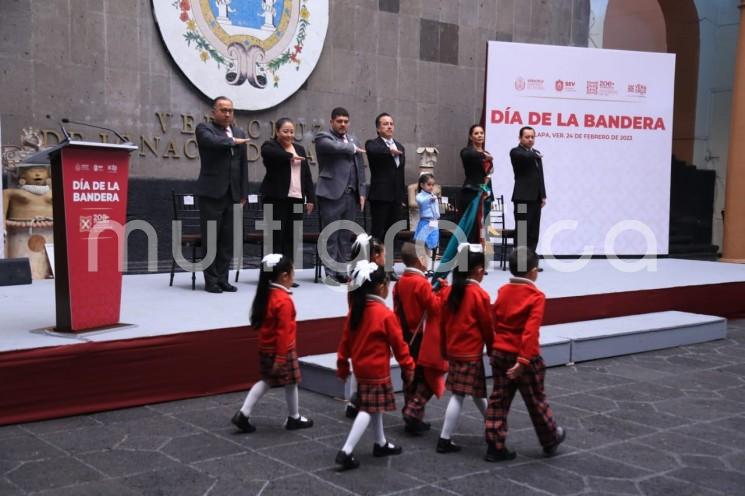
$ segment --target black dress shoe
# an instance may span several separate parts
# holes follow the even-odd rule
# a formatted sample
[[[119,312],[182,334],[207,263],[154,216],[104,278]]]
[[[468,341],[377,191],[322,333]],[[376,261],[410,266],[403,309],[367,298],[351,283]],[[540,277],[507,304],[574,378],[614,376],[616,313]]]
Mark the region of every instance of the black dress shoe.
[[[218,294],[223,292],[223,291],[219,285],[215,284],[205,285],[205,291],[209,292],[210,293],[214,293]]]
[[[239,289],[237,287],[226,282],[221,282],[217,284],[221,290],[225,292],[235,292]]]
[[[257,429],[249,422],[249,418],[242,414],[240,410],[232,417],[231,422],[239,429],[245,433],[252,433]]]
[[[340,470],[349,470],[358,468],[360,466],[360,462],[354,457],[353,453],[347,454],[343,451],[340,450],[337,454],[335,460],[336,464],[340,465]]]
[[[405,424],[405,432],[409,434],[418,435],[422,433],[430,430],[431,424],[419,420],[414,418],[408,417],[404,417]]]
[[[385,446],[381,446],[374,442],[373,451],[373,457],[382,457],[392,455],[399,455],[402,451],[402,447],[394,444],[390,442],[386,442]]]
[[[449,439],[439,438],[438,441],[436,451],[439,453],[446,453],[459,452],[462,448],[451,441],[453,440]]]
[[[292,288],[296,288],[299,287],[299,284],[295,282],[294,281],[291,285]]]
[[[312,419],[306,418],[301,416],[297,418],[288,417],[285,426],[286,430],[296,430],[308,428],[312,427],[314,423]]]
[[[507,461],[515,459],[518,454],[514,451],[510,450],[507,448],[497,449],[495,445],[489,443],[484,459],[489,462],[494,462]]]
[[[556,439],[555,443],[547,447],[544,447],[543,451],[546,456],[551,456],[555,454],[559,446],[564,440],[566,436],[566,430],[562,427],[557,427],[556,434]]]
[[[358,408],[354,405],[350,403],[346,405],[345,411],[345,415],[346,417],[351,419],[355,419],[358,413]]]

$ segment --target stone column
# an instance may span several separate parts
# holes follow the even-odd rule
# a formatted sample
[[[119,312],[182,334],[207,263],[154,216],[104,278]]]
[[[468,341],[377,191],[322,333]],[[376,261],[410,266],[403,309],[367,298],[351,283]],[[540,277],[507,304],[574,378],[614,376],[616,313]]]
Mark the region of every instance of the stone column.
[[[740,22],[734,78],[732,108],[732,120],[730,133],[726,183],[723,250],[722,261],[745,263],[745,0],[740,0]]]

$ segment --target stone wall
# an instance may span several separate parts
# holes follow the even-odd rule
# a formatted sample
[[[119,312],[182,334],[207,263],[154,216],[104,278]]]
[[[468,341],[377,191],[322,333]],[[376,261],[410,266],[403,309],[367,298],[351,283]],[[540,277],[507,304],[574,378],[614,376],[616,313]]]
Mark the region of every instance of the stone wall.
[[[330,0],[330,21],[324,49],[316,69],[300,91],[275,108],[260,112],[238,112],[236,121],[256,138],[250,153],[250,180],[254,189],[264,176],[257,146],[271,135],[271,121],[286,115],[302,123],[303,141],[309,143],[314,127],[327,126],[331,108],[341,105],[351,110],[352,130],[362,139],[374,137],[374,117],[383,110],[395,116],[398,138],[407,147],[411,165],[415,164],[414,148],[426,144],[439,144],[438,181],[445,185],[459,185],[463,178],[458,153],[466,141],[467,127],[481,119],[484,94],[485,46],[488,40],[587,46],[589,0]],[[58,120],[64,117],[98,124],[119,130],[141,147],[132,157],[128,218],[150,221],[160,234],[158,248],[161,270],[170,266],[170,190],[188,191],[199,170],[192,128],[209,113],[210,102],[180,73],[161,40],[149,0],[1,0],[0,5],[0,116],[5,144],[17,144],[21,129],[29,126],[44,129],[48,144],[56,144],[59,134]],[[135,234],[129,241],[130,270],[145,270],[145,238]],[[101,141],[98,131],[69,125],[85,139]],[[415,181],[416,167],[408,167],[407,181]],[[506,157],[507,150],[494,150],[495,155]]]
[[[331,107],[342,105],[351,111],[353,131],[362,139],[374,136],[374,115],[386,110],[396,117],[397,135],[413,155],[414,146],[432,142],[441,146],[440,182],[454,185],[462,180],[457,153],[465,142],[467,127],[481,118],[484,89],[485,42],[492,40],[586,46],[590,0],[331,0],[331,17],[325,47],[317,68],[302,89],[284,103],[267,111],[237,114],[238,123],[245,128],[250,124],[258,145],[270,135],[270,121],[286,115],[305,123],[305,141],[310,138],[312,125],[326,126]],[[209,101],[183,76],[163,46],[149,0],[3,0],[0,7],[0,114],[6,144],[13,143],[23,127],[32,126],[59,132],[55,120],[64,117],[97,123],[118,129],[142,147],[133,157],[132,176],[142,178],[185,179],[197,177],[198,162],[191,129],[209,110]],[[263,174],[260,159],[252,162],[251,181],[260,181]],[[88,139],[101,140],[98,131],[70,126]],[[51,145],[57,140],[52,132],[46,134]],[[258,158],[254,148],[251,159]]]

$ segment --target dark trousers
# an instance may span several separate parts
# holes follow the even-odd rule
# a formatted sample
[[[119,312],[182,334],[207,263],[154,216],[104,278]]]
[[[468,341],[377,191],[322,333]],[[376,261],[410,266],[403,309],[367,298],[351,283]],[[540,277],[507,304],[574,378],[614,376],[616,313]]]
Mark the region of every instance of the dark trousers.
[[[233,210],[234,202],[229,191],[221,198],[217,199],[200,196],[199,201],[203,257],[207,252],[209,247],[216,246],[216,256],[214,260],[204,271],[204,278],[206,286],[217,284],[221,282],[227,283],[230,264],[233,254],[233,223],[234,219]],[[209,223],[214,223],[216,227],[216,238],[210,238],[207,227]]]
[[[265,197],[263,201],[265,212],[268,205],[272,206],[272,221],[280,221],[280,228],[276,230],[272,230],[272,238],[271,251],[275,253],[280,253],[294,262],[295,258],[295,240],[297,239],[302,247],[302,240],[303,200],[298,198],[286,198],[282,199]],[[269,246],[264,246],[264,255],[269,253]],[[302,257],[302,248],[298,256]],[[295,224],[299,221],[298,225]]]
[[[385,235],[390,227],[395,223],[401,219],[401,207],[399,202],[391,201],[384,201],[370,200],[371,222],[371,235],[381,242],[385,242]]]
[[[477,191],[472,189],[464,188],[459,193],[457,205],[458,207],[458,213],[457,211],[458,218],[457,222],[459,223],[468,207],[476,196],[481,194],[481,190]],[[476,221],[470,231],[466,234],[468,242],[477,244],[480,243],[480,234],[478,230],[478,221]]]
[[[341,198],[334,200],[322,197],[317,197],[321,227],[322,230],[332,222],[342,220],[355,221],[357,212],[359,211],[359,198],[356,192],[352,191],[348,191],[343,194]],[[351,259],[351,247],[354,234],[348,230],[336,230],[327,238],[327,246],[328,256],[333,260],[345,264]],[[337,276],[339,274],[346,274],[346,269],[336,269],[326,266],[326,274],[331,277]]]
[[[425,379],[423,370],[420,366],[416,366],[414,380],[409,384],[404,384],[404,405],[402,412],[404,418],[412,419],[423,421],[425,414],[425,409],[427,402],[431,399],[434,394]]]
[[[486,442],[495,445],[498,450],[504,448],[508,430],[507,417],[515,394],[519,389],[540,443],[544,447],[550,447],[556,443],[556,432],[557,426],[544,391],[545,365],[541,357],[532,360],[519,378],[513,381],[507,378],[506,372],[515,365],[517,356],[513,354],[492,350],[490,358],[493,375],[493,390],[489,398],[485,418],[485,434]]]
[[[516,232],[515,246],[525,245],[535,252],[538,244],[540,227],[541,213],[541,201],[527,202],[514,203],[514,208]],[[519,209],[522,205],[525,213],[519,213]],[[521,242],[522,238],[527,241]]]

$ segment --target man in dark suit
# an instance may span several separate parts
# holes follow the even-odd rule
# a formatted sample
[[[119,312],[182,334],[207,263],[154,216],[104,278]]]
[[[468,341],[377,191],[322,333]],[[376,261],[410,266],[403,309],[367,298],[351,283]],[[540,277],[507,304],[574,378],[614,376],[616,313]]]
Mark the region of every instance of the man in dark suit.
[[[541,153],[533,147],[535,140],[535,129],[525,126],[520,129],[519,136],[519,145],[510,151],[510,155],[515,181],[512,197],[514,205],[516,232],[516,245],[526,245],[535,252],[538,243],[540,226],[541,210],[546,205],[546,194]]]
[[[195,130],[200,157],[200,173],[198,178],[196,191],[199,198],[203,251],[206,255],[209,247],[216,246],[216,257],[208,267],[204,269],[205,289],[209,293],[235,292],[238,288],[228,283],[228,274],[233,252],[233,236],[234,208],[236,204],[244,205],[248,191],[246,143],[249,141],[242,130],[233,125],[234,111],[232,101],[226,97],[217,97],[213,104],[211,123],[200,123]],[[209,238],[207,226],[211,223],[216,224],[216,239]]]
[[[319,169],[316,192],[322,230],[332,222],[340,220],[355,221],[357,210],[364,210],[366,195],[364,165],[362,155],[365,151],[359,147],[357,139],[348,132],[349,122],[349,112],[340,106],[332,110],[329,130],[320,132],[315,136],[314,141]],[[327,246],[329,257],[338,263],[336,268],[326,267],[326,282],[330,284],[346,283],[348,279],[346,272],[339,268],[351,259],[352,234],[345,230],[337,230],[329,236]]]
[[[370,204],[372,226],[371,230],[374,237],[384,243],[387,230],[394,224],[401,219],[401,210],[407,196],[404,174],[405,160],[405,150],[402,144],[396,141],[393,136],[395,127],[393,119],[388,113],[382,113],[376,117],[375,123],[378,137],[367,141],[365,145],[371,174],[368,196]],[[393,254],[393,247],[386,247],[391,259]],[[391,278],[396,281],[395,273],[391,273]]]

